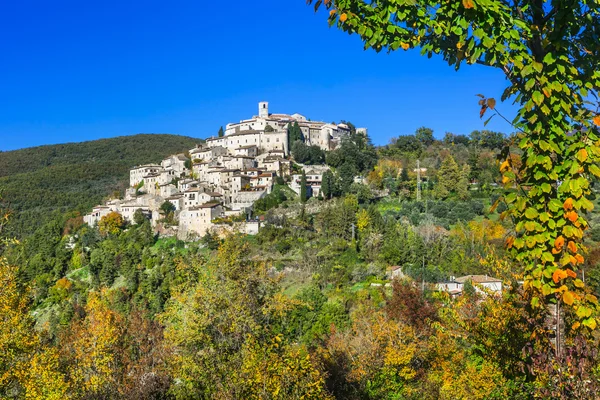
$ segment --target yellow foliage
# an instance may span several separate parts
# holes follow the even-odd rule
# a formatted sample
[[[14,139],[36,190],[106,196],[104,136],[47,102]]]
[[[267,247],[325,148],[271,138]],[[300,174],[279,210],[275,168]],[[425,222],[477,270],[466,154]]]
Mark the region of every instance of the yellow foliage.
[[[67,399],[67,386],[62,375],[58,371],[58,361],[56,353],[42,344],[40,338],[33,328],[33,321],[27,309],[28,293],[24,293],[19,290],[16,277],[16,269],[6,264],[5,259],[0,259],[0,397],[5,398],[9,392],[13,398],[17,394],[19,398],[32,399]]]
[[[498,367],[488,361],[484,361],[480,364],[473,362],[468,362],[464,367],[460,364],[456,364],[444,371],[443,379],[443,383],[440,390],[440,400],[474,400],[490,398],[491,393],[495,393],[497,399],[499,396],[507,396],[506,390],[499,387],[498,383],[503,380],[502,374]]]
[[[410,382],[416,377],[416,371],[411,367],[411,362],[416,355],[418,342],[412,328],[399,322],[389,319],[381,312],[366,311],[355,318],[352,328],[349,332],[337,332],[330,338],[327,348],[326,360],[349,360],[348,365],[343,367],[348,370],[348,379],[358,384],[371,394],[372,398],[386,398],[392,395],[410,394]]]
[[[304,346],[282,344],[282,336],[274,336],[270,344],[262,345],[254,338],[249,340],[242,351],[243,355],[242,375],[244,376],[245,398],[250,399],[334,399],[325,389],[325,376],[316,365],[313,358]]]
[[[506,229],[498,222],[487,219],[484,219],[480,221],[471,221],[465,226],[460,224],[451,229],[451,235],[460,238],[461,240],[469,242],[473,240],[479,243],[485,244],[490,240],[500,239],[504,237],[506,233]]]
[[[357,227],[359,231],[359,232],[363,232],[369,225],[371,221],[368,211],[365,209],[361,209],[357,214]]]
[[[117,212],[111,212],[100,219],[98,226],[99,230],[103,235],[110,234],[117,234],[122,228],[124,224],[124,220],[122,216]]]
[[[85,319],[73,322],[62,345],[63,356],[71,362],[70,377],[76,391],[82,395],[90,396],[99,395],[108,391],[118,388],[118,384],[116,376],[122,347],[121,343],[124,331],[123,321],[120,315],[111,310],[104,297],[106,293],[90,292],[86,308],[86,315]]]

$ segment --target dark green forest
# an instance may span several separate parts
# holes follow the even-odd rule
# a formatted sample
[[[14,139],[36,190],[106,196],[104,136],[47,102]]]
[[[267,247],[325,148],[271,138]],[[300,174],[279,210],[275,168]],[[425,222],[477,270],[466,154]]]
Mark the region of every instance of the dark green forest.
[[[136,135],[76,143],[42,146],[0,153],[0,187],[8,207],[14,213],[7,233],[12,236],[24,237],[61,213],[73,211],[84,213],[115,191],[122,192],[128,186],[129,169],[133,166],[148,163],[159,163],[165,156],[183,152],[195,146],[202,140],[184,136],[165,134],[140,134]]]

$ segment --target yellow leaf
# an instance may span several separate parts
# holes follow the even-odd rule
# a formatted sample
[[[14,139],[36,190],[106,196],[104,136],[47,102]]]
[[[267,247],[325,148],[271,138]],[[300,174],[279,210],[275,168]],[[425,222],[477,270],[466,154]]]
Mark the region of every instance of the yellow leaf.
[[[346,21],[347,20],[347,16],[346,13],[342,13],[344,14],[340,15],[339,19],[342,23]]]
[[[594,124],[598,126],[600,126],[600,115],[598,115],[593,118],[593,120]]]
[[[577,330],[575,329],[579,328],[580,324],[579,322],[575,322],[572,326],[572,330]]]
[[[401,46],[404,50],[408,50],[410,46],[408,43],[406,43],[402,42],[401,45]]]
[[[577,154],[577,158],[580,162],[584,162],[588,157],[588,154],[586,149],[583,148],[579,150]]]
[[[572,305],[575,299],[573,293],[569,291],[568,291],[563,294],[563,302],[568,305]]]
[[[488,98],[487,100],[487,104],[489,108],[493,110],[494,109],[496,104],[496,100],[493,98]]]
[[[474,3],[473,0],[463,0],[463,6],[468,9],[470,9],[474,7]]]

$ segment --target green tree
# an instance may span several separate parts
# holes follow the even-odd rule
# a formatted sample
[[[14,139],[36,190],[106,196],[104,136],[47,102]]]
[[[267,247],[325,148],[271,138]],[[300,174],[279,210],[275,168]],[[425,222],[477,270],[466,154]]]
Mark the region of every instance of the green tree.
[[[218,137],[223,137],[224,135],[224,130],[222,125],[219,129],[218,133]]]
[[[160,209],[165,215],[166,216],[176,211],[176,208],[174,204],[169,201],[166,201],[161,204]]]
[[[457,191],[458,185],[461,178],[461,172],[455,160],[451,155],[447,155],[444,159],[440,168],[437,172],[437,182],[434,189],[436,198],[445,199]]]
[[[146,217],[143,212],[142,209],[137,209],[134,213],[133,220],[136,225],[141,225],[147,220]]]
[[[391,140],[391,146],[398,149],[399,151],[409,153],[414,153],[418,157],[423,150],[421,142],[413,135],[401,135]]]
[[[470,173],[470,169],[468,165],[464,165],[460,172],[459,179],[456,186],[456,194],[459,199],[463,200],[467,200],[469,197],[469,192],[470,184],[469,179]]]
[[[305,203],[308,199],[308,194],[307,192],[308,188],[306,176],[304,169],[302,172],[300,184],[300,199],[302,203]]]
[[[288,134],[289,148],[292,148],[293,145],[296,141],[300,141],[304,142],[304,136],[299,125],[297,121],[296,121],[292,124],[292,123],[288,124]]]
[[[408,167],[407,163],[405,163],[402,168],[400,179],[401,182],[408,182],[410,179],[408,173]]]
[[[321,191],[323,195],[326,199],[331,199],[336,193],[336,184],[335,177],[331,171],[329,169],[323,173],[322,180]]]
[[[429,128],[425,127],[421,127],[417,129],[415,133],[415,137],[426,147],[434,143],[435,141],[433,134],[433,130]]]

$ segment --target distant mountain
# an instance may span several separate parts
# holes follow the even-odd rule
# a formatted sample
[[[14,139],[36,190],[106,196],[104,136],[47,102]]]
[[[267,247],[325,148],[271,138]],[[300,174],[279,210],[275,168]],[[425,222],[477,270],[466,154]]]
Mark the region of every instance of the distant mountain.
[[[10,235],[22,237],[30,233],[57,214],[75,210],[83,213],[117,190],[122,191],[127,187],[129,180],[129,170],[132,166],[148,163],[158,163],[165,157],[172,154],[186,152],[203,140],[189,137],[166,134],[140,134],[85,142],[35,147],[0,153],[0,189],[4,201],[15,212],[8,230]]]

